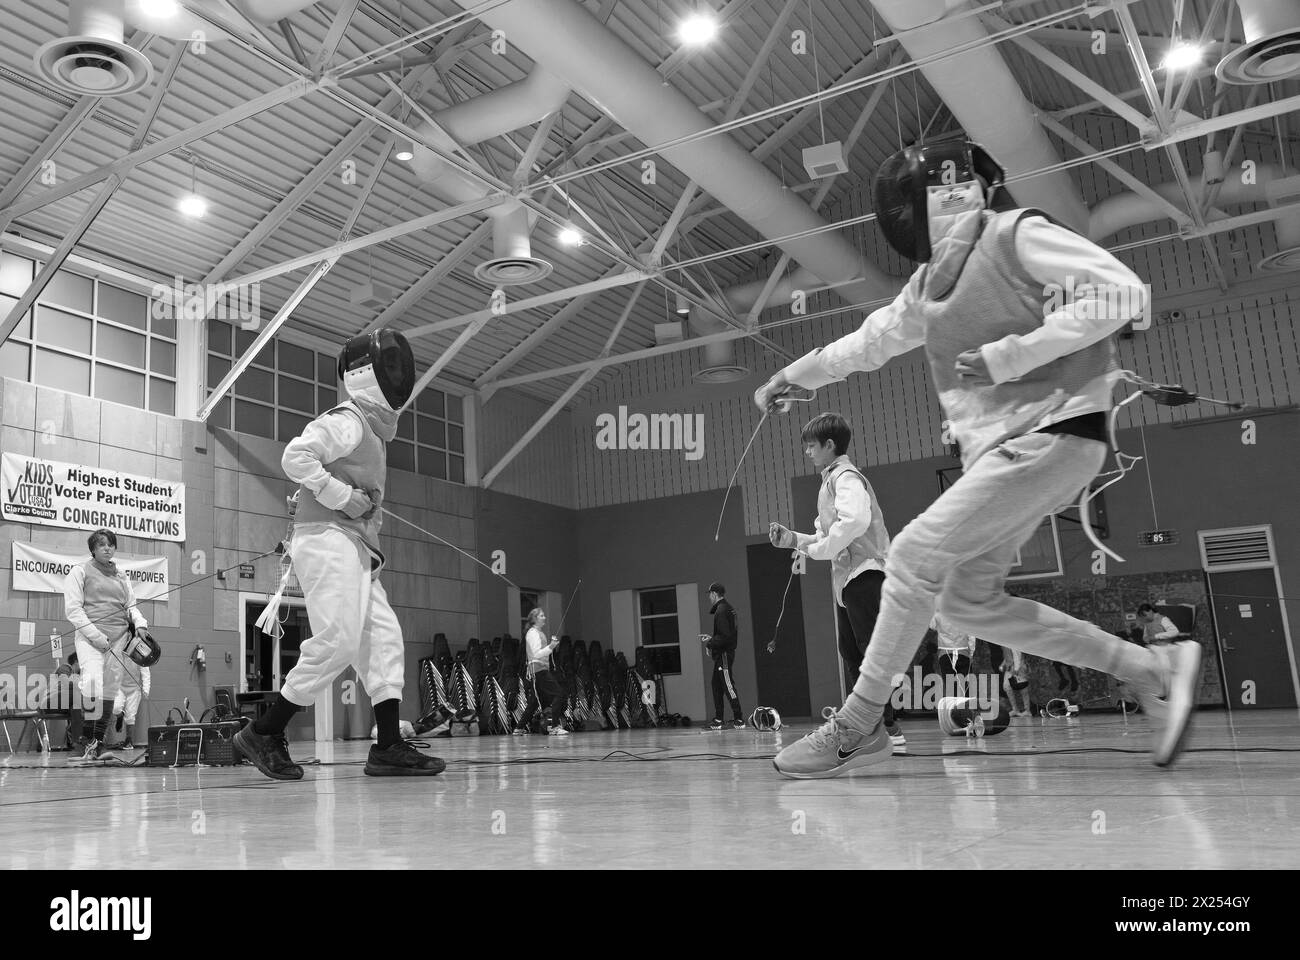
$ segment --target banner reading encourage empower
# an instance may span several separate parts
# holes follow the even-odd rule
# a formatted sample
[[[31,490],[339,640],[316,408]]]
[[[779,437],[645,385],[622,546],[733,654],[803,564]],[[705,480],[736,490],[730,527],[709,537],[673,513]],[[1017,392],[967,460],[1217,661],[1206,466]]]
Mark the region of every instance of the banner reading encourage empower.
[[[88,559],[88,554],[70,555],[44,549],[15,540],[12,551],[13,589],[19,590],[62,594],[64,583],[73,566],[83,563]],[[130,581],[137,600],[153,600],[166,597],[169,591],[168,583],[169,577],[168,560],[164,557],[133,557],[118,553],[113,560]]]
[[[0,461],[0,512],[6,520],[89,530],[107,528],[120,535],[171,541],[184,541],[184,484],[101,469],[38,459],[4,452]]]

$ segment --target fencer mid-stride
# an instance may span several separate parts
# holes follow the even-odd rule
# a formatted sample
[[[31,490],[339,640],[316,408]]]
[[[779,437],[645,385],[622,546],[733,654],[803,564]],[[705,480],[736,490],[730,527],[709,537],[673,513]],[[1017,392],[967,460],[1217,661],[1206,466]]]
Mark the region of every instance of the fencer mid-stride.
[[[295,711],[314,702],[346,667],[354,666],[373,704],[378,737],[366,761],[365,773],[372,776],[436,775],[446,768],[443,760],[417,752],[400,734],[399,711],[404,683],[404,646],[401,628],[378,577],[385,561],[378,545],[386,474],[386,444],[395,436],[399,414],[414,389],[414,362],[409,344],[400,333],[382,329],[348,339],[339,357],[338,370],[349,399],[316,418],[286,448],[281,462],[287,477],[299,484],[289,555],[304,594],[312,635],[301,643],[300,656],[266,715],[245,726],[235,737],[235,746],[268,777],[281,780],[301,780],[304,770],[290,758],[284,732]]]
[[[790,778],[833,777],[891,759],[891,743],[881,719],[895,677],[906,670],[936,609],[952,628],[1025,653],[1109,673],[1130,683],[1157,726],[1154,763],[1167,766],[1179,752],[1194,706],[1202,651],[1194,641],[1157,649],[1140,648],[1058,610],[1004,593],[1004,581],[1021,547],[1048,515],[1073,502],[1101,469],[1109,448],[1107,417],[1119,372],[1114,335],[1144,308],[1148,294],[1136,275],[1110,254],[1038,210],[1013,208],[1005,196],[1003,170],[980,146],[962,140],[908,147],[889,157],[873,181],[877,219],[891,247],[920,265],[892,303],[870,314],[858,330],[793,362],[756,391],[755,403],[766,411],[792,387],[818,388],[923,345],[949,432],[962,451],[963,476],[896,537],[888,554],[881,607],[854,689],[838,712],[826,707],[824,726],[782,750],[774,760],[777,770]]]

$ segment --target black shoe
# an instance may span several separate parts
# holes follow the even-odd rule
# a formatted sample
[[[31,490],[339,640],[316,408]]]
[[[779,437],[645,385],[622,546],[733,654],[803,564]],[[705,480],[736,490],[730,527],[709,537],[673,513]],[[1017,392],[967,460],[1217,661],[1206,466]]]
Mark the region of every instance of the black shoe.
[[[446,764],[444,760],[420,752],[403,739],[385,749],[380,749],[377,744],[371,746],[364,771],[367,776],[434,776],[444,771]]]
[[[132,750],[136,749],[132,740],[129,736],[121,745],[121,749],[126,750]]]
[[[746,727],[746,723],[745,719],[735,718],[732,725],[734,729],[743,729]]]
[[[714,719],[710,724],[708,729],[716,731],[719,731],[723,729],[723,721],[720,719]]]
[[[263,735],[256,733],[252,723],[248,723],[234,737],[233,744],[237,753],[250,761],[267,777],[279,780],[301,780],[304,775],[303,768],[291,760],[287,748],[287,741],[283,733]]]

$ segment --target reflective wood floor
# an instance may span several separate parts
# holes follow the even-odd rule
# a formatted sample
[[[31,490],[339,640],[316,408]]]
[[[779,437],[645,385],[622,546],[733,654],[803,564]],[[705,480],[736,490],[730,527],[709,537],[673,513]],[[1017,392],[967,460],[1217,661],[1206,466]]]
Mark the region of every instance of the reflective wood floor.
[[[293,744],[295,759],[320,758],[300,783],[269,782],[252,768],[69,768],[65,754],[0,754],[0,868],[434,868],[563,867],[1140,868],[1293,868],[1300,860],[1300,723],[1294,711],[1199,714],[1190,750],[1171,771],[1154,768],[1145,752],[1149,728],[1146,719],[1088,715],[1076,720],[1021,720],[1000,736],[974,742],[941,737],[932,720],[904,721],[908,754],[855,777],[828,781],[784,781],[769,762],[778,748],[812,728],[807,722],[775,733],[670,729],[576,734],[566,739],[500,737],[431,741],[449,769],[433,779],[376,779],[362,775],[366,743]]]

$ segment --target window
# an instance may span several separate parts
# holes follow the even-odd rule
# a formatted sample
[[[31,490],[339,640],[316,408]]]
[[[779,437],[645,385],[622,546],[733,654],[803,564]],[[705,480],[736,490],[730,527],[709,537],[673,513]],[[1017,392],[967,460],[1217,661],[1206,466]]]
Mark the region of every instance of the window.
[[[174,320],[154,317],[149,297],[97,280],[59,269],[0,350],[0,371],[6,376],[173,416],[175,412],[176,378],[176,330]],[[7,313],[33,280],[42,265],[31,260],[6,253],[0,255],[0,311]]]
[[[213,426],[245,432],[286,442],[299,434],[312,419],[337,404],[336,358],[287,341],[279,340],[265,346],[236,381],[227,397],[212,412],[208,420]],[[207,389],[209,393],[232,368],[234,361],[246,351],[257,334],[221,320],[208,319]]]
[[[655,672],[666,675],[681,675],[681,657],[676,587],[670,586],[638,590],[639,620],[639,644],[646,648],[647,656]]]
[[[264,348],[232,386],[233,404],[224,399],[208,418],[211,425],[288,442],[311,420],[336,405],[343,396],[337,379],[337,357],[280,339]],[[399,420],[396,438],[388,444],[389,466],[438,479],[464,483],[465,471],[463,406],[461,398],[427,387]],[[207,387],[210,392],[230,370],[235,360],[245,352],[256,334],[223,321],[210,318],[208,332]],[[174,368],[174,352],[159,359]],[[19,362],[0,355],[0,366]],[[122,341],[115,349],[126,350],[130,341]]]

